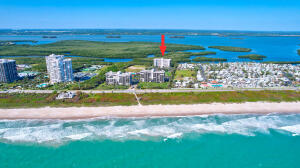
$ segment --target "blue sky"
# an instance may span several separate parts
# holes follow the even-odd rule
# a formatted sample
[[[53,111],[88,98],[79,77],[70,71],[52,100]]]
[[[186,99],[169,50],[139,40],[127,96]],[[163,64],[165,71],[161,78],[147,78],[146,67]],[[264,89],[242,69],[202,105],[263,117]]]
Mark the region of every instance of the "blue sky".
[[[246,30],[279,31],[300,31],[300,0],[149,0],[145,1],[141,0],[0,0],[0,28],[10,28],[17,29],[28,28],[32,29],[45,28],[61,29],[66,28],[114,28],[157,29],[188,29],[211,30]]]

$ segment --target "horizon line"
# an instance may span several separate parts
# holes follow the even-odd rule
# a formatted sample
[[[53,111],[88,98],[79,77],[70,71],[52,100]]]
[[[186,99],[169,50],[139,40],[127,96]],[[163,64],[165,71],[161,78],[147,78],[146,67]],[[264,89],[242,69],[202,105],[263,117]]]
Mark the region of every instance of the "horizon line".
[[[300,30],[247,30],[227,29],[185,29],[161,28],[0,28],[0,30],[165,30],[190,31],[239,31],[244,32],[242,31],[253,32],[299,32],[300,34]]]

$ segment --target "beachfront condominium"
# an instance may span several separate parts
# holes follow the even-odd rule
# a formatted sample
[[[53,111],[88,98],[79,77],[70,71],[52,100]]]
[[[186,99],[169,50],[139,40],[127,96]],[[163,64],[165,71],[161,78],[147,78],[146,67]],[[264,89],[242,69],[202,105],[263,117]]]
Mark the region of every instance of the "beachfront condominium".
[[[73,76],[72,63],[71,59],[64,59],[64,56],[62,55],[58,55],[52,54],[48,56],[46,56],[47,71],[50,79],[50,83],[52,84],[62,82],[69,82],[73,81]]]
[[[152,61],[154,61],[154,67],[165,68],[169,68],[170,67],[171,59],[160,58],[156,58]]]
[[[165,71],[161,70],[162,71],[159,71],[152,69],[150,70],[144,70],[139,72],[140,76],[140,82],[152,82],[161,83],[165,82]]]
[[[130,86],[132,83],[132,76],[133,74],[129,72],[125,73],[119,72],[121,71],[115,72],[110,71],[105,74],[106,76],[106,83],[110,85],[121,85]]]
[[[0,82],[9,83],[14,81],[18,79],[17,69],[16,66],[16,62],[15,60],[5,59],[0,59]]]

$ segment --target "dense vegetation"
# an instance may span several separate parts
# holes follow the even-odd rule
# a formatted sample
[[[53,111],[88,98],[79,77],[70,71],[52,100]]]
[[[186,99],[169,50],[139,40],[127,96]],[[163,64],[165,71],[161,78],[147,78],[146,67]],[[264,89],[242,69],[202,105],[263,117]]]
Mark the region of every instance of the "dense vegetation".
[[[14,55],[22,56],[33,56],[31,55],[43,56],[48,55],[53,53],[56,54],[72,55],[88,57],[109,58],[145,58],[151,54],[160,54],[159,47],[160,43],[148,42],[100,42],[92,41],[70,40],[65,41],[61,41],[53,43],[48,44],[34,45],[24,45],[4,46],[0,46],[0,56],[16,56]],[[166,51],[171,52],[186,50],[200,50],[205,48],[198,46],[193,45],[171,44],[167,44],[168,46]]]
[[[299,56],[300,54],[300,50],[297,50],[298,54]]]
[[[195,62],[220,62],[227,61],[227,59],[223,58],[213,58],[201,57],[197,57],[192,60]]]
[[[256,54],[247,54],[249,55],[238,56],[238,58],[245,59],[258,60],[262,60],[267,57],[262,55]]]
[[[223,51],[238,52],[249,52],[252,50],[248,48],[235,47],[229,46],[210,46],[207,48],[211,48],[218,49]]]
[[[193,52],[189,54],[192,54],[192,56],[196,56],[209,55],[216,55],[216,52],[210,51],[205,51],[201,52]]]
[[[150,93],[138,94],[138,97],[140,97],[140,101],[143,105],[156,104],[188,104],[211,103],[217,102],[222,103],[236,103],[249,102],[266,101],[271,102],[294,101],[300,101],[300,91],[241,91],[227,92],[195,92],[173,93]],[[21,108],[44,107],[48,106],[55,107],[83,106],[104,106],[127,105],[137,105],[137,102],[133,94],[119,93],[88,94],[78,92],[76,96],[72,99],[60,100],[56,100],[57,93],[47,94],[26,94],[22,93],[6,94],[0,94],[0,108]]]
[[[19,93],[11,94],[0,94],[0,108],[19,108],[26,107],[30,108],[35,107],[43,107],[47,106],[58,107],[81,106],[103,106],[126,105],[136,105],[137,103],[135,98],[133,94],[127,94],[123,93],[123,94],[114,93],[92,94],[87,94],[78,92],[74,98],[65,100],[56,100],[57,93],[47,94],[23,94]]]
[[[273,102],[290,101],[300,101],[300,92],[296,91],[237,91],[235,92],[208,92],[176,93],[151,93],[141,94],[137,95],[141,98],[141,103],[145,105],[152,104],[187,104],[208,103],[218,102],[227,103],[233,102],[236,103],[248,102],[265,101]]]
[[[171,58],[172,59],[172,63],[177,63],[188,62],[192,61],[190,59],[191,56],[201,56],[210,55],[214,55],[217,53],[215,52],[208,51],[205,51],[201,52],[170,52],[164,55],[166,56],[163,57],[167,58]]]

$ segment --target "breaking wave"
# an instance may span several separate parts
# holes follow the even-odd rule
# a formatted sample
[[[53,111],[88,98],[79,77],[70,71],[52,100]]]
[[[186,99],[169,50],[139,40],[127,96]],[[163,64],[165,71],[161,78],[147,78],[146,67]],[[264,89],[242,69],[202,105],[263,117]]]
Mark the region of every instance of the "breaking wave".
[[[158,140],[179,139],[186,136],[212,133],[217,134],[237,134],[247,136],[254,136],[258,134],[270,134],[271,129],[283,134],[296,136],[300,135],[300,114],[283,115],[273,114],[271,115],[212,115],[188,117],[172,117],[150,118],[129,118],[125,119],[119,118],[105,118],[85,120],[64,121],[60,120],[0,120],[0,142],[20,142],[43,143],[61,144],[69,141],[86,140],[112,140],[116,141],[137,140]]]

